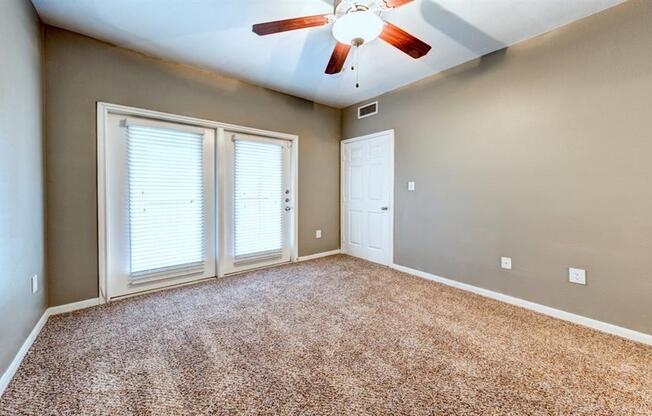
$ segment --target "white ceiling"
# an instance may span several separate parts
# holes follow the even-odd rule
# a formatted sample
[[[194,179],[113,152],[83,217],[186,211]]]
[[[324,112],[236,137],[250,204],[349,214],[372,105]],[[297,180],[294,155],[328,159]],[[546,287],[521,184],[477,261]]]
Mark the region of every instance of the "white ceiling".
[[[355,75],[348,69],[337,75],[325,75],[324,71],[335,43],[328,26],[259,37],[250,31],[253,23],[332,12],[332,1],[316,0],[32,0],[43,22],[158,57],[207,68],[252,83],[335,107],[343,107],[371,98],[499,49],[511,45],[618,4],[625,0],[417,0],[410,4],[385,13],[382,17],[434,46],[429,54],[416,61],[379,39],[360,48],[360,89],[355,89]]]

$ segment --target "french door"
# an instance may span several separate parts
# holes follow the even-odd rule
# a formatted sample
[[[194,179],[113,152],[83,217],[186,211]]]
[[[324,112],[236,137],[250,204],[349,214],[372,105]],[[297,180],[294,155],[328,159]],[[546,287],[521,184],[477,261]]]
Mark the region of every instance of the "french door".
[[[106,166],[106,266],[108,281],[105,297],[112,298],[209,277],[216,275],[215,202],[215,130],[141,118],[110,114],[107,119]]]
[[[226,274],[263,266],[290,261],[293,237],[291,232],[294,214],[294,190],[292,184],[292,171],[291,167],[292,145],[291,141],[235,133],[225,132],[222,161],[223,167],[223,202],[222,206],[223,234],[223,251],[220,264],[220,272]]]
[[[123,112],[107,113],[100,121],[103,137],[98,139],[100,196],[98,202],[100,221],[100,297],[105,300],[264,266],[291,261],[295,248],[295,196],[296,154],[292,140],[278,139],[241,133],[200,121],[196,124],[141,117]]]

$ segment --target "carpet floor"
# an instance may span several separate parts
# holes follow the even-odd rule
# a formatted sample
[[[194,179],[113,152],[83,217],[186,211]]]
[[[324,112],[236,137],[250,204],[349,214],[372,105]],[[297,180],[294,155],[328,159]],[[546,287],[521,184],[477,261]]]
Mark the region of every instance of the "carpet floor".
[[[341,255],[244,274],[138,297],[50,318],[0,401],[0,415],[198,415],[223,414],[403,414],[470,415],[652,415],[652,348],[346,256]]]

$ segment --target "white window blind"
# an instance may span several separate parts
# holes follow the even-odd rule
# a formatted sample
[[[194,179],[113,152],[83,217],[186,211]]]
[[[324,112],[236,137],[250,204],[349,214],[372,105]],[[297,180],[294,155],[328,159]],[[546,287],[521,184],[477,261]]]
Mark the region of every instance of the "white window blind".
[[[250,261],[254,259],[281,256],[283,248],[284,197],[283,178],[283,145],[263,142],[240,140],[235,139],[234,144],[234,212],[233,216],[234,240],[234,255],[236,263]]]
[[[130,275],[132,279],[139,279],[160,275],[189,274],[202,271],[205,259],[204,240],[203,149],[203,135],[199,133],[146,126],[128,125],[129,230],[130,264]]]

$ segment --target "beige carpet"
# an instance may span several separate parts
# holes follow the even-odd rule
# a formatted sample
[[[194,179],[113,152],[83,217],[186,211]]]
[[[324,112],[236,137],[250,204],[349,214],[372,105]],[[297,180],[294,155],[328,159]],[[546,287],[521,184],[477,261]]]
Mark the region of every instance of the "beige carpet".
[[[0,415],[193,415],[216,414],[338,414],[535,415],[652,415],[652,348],[620,339],[345,256],[335,256],[157,293],[51,318],[0,401]]]

